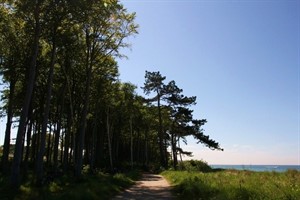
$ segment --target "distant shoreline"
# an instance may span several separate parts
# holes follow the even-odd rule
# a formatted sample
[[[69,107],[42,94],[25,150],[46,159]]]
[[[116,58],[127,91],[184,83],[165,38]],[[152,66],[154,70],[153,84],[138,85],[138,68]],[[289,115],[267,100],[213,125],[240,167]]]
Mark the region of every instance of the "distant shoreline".
[[[290,169],[292,170],[296,170],[300,171],[300,165],[209,165],[214,169],[218,169],[216,168],[224,169],[228,169],[243,170],[247,170],[260,172],[267,171],[284,172]]]

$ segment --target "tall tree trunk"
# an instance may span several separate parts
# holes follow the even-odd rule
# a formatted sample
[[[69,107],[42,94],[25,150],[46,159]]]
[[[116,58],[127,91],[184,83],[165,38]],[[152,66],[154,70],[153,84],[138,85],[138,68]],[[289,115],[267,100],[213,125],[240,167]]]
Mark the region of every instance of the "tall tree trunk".
[[[31,153],[30,160],[33,164],[34,163],[36,159],[37,143],[38,139],[39,125],[37,121],[35,123],[33,132],[32,136],[31,149]]]
[[[148,152],[148,148],[149,150],[148,145],[148,127],[145,131],[145,163],[147,167],[149,163]]]
[[[16,140],[14,156],[12,165],[12,169],[10,182],[11,186],[16,188],[19,187],[20,183],[20,168],[22,156],[22,144],[23,136],[26,125],[27,117],[31,99],[33,91],[34,84],[36,73],[36,63],[38,55],[38,50],[40,35],[41,28],[40,25],[40,6],[43,0],[39,0],[36,5],[34,13],[35,21],[35,29],[33,46],[32,51],[32,56],[29,68],[29,73],[25,96],[20,117],[19,126]]]
[[[66,56],[65,61],[65,65],[62,65],[62,69],[65,77],[66,78],[66,82],[65,86],[66,86],[68,91],[69,109],[67,119],[67,129],[65,135],[65,139],[63,157],[63,170],[66,171],[69,165],[69,158],[71,157],[71,153],[70,149],[72,149],[71,142],[71,137],[73,134],[74,129],[75,131],[74,122],[74,115],[73,106],[72,95],[71,84],[69,79],[69,75],[66,70],[66,69],[70,68],[70,65],[69,56]]]
[[[168,167],[168,158],[169,160],[168,152],[167,148],[168,148],[167,144],[167,140],[166,136],[167,134],[165,130],[163,131],[164,139],[163,137],[164,144],[163,142],[164,146],[164,152],[165,160],[164,158],[165,162],[165,169],[169,168]]]
[[[27,176],[28,167],[28,163],[30,151],[31,135],[33,123],[33,121],[34,120],[30,119],[29,128],[27,130],[27,134],[26,138],[27,140],[26,145],[26,149],[24,161],[24,174],[25,176],[23,177]]]
[[[71,130],[72,124],[71,119],[72,121],[71,112],[68,112],[67,125],[67,129],[65,135],[65,140],[63,160],[63,170],[66,171],[68,167],[69,159],[68,160],[70,153],[69,155],[70,144]]]
[[[86,125],[86,118],[88,111],[89,98],[90,90],[91,74],[91,70],[90,68],[87,78],[87,80],[85,92],[84,105],[83,110],[81,116],[80,128],[78,133],[77,142],[78,142],[77,145],[75,167],[75,175],[77,178],[81,178],[81,169],[83,165],[83,150],[85,133]]]
[[[111,171],[113,171],[113,167],[112,152],[111,137],[110,127],[109,114],[109,107],[107,110],[106,121],[107,133],[108,139],[108,143],[109,155],[110,163]]]
[[[80,126],[77,139],[76,153],[75,170],[75,175],[77,178],[81,178],[81,169],[83,165],[83,150],[85,133],[86,125],[86,118],[88,111],[89,103],[90,89],[92,80],[92,64],[90,38],[89,32],[90,31],[86,30],[86,42],[87,46],[86,61],[86,74],[87,78],[85,86],[85,95],[84,99],[83,108],[81,115],[81,119]]]
[[[93,127],[91,140],[90,145],[90,161],[89,159],[91,171],[94,171],[95,165],[96,146],[97,140],[97,135],[96,137],[97,129],[97,122],[98,118],[97,111],[95,111],[93,122]]]
[[[4,174],[8,174],[9,172],[9,162],[8,162],[10,147],[10,143],[11,129],[13,113],[13,101],[15,90],[15,86],[16,82],[13,78],[10,83],[9,94],[8,102],[7,117],[7,121],[6,126],[4,143],[3,147],[2,164],[2,171]]]
[[[46,135],[47,143],[46,141],[47,148],[44,150],[47,150],[46,155],[46,163],[48,166],[51,162],[51,146],[52,134],[51,134],[52,132],[52,126],[53,125],[49,124],[49,128],[48,139]],[[53,130],[54,133],[56,131],[54,130]]]
[[[54,69],[56,50],[56,40],[55,35],[56,29],[54,29],[53,41],[52,48],[51,56],[51,60],[48,78],[47,83],[47,94],[45,107],[43,116],[42,131],[41,135],[40,146],[36,162],[36,180],[38,185],[41,185],[43,176],[43,159],[45,151],[46,141],[46,134],[48,122],[50,108],[50,104],[52,92],[53,73]]]
[[[130,153],[131,161],[131,166],[133,169],[133,135],[132,120],[132,114],[130,117],[130,151],[131,155]]]
[[[64,108],[65,95],[64,94],[66,89],[66,85],[64,85],[62,90],[62,94],[61,98],[62,98],[61,102],[60,109],[56,109],[58,110],[58,117],[57,128],[55,132],[54,145],[54,156],[53,154],[54,167],[55,173],[57,173],[58,165],[58,152],[59,140],[61,129],[62,119],[62,115]],[[59,105],[56,106],[59,107]]]
[[[173,133],[171,133],[171,144],[172,148],[173,160],[173,166],[175,170],[177,169],[177,165],[178,163],[177,158],[177,154],[176,143],[177,143],[175,134]]]
[[[28,125],[27,133],[26,138],[26,145],[25,156],[23,165],[24,173],[24,177],[27,177],[28,165],[29,156],[30,150],[31,136],[33,121],[34,120],[30,119]]]
[[[159,125],[159,134],[158,132],[159,139],[159,143],[160,157],[160,161],[162,166],[166,168],[167,167],[165,159],[164,146],[164,142],[162,126],[162,122],[161,109],[160,100],[160,96],[158,93],[158,99],[157,103],[158,109]]]
[[[182,156],[181,152],[179,152],[180,158],[181,163],[183,160],[182,161]],[[178,138],[178,146],[180,149],[180,138]]]

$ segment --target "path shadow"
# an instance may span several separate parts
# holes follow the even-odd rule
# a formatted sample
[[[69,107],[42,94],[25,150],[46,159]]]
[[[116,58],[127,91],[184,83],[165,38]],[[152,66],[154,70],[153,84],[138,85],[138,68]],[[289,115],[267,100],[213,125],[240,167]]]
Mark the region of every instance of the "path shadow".
[[[158,181],[162,179],[159,175],[151,174],[144,174],[141,180],[142,181]]]

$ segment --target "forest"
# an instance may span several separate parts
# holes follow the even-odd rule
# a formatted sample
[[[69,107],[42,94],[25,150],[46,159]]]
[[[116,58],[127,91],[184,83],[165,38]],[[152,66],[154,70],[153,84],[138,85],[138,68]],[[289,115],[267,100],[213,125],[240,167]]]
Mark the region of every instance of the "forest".
[[[183,155],[191,156],[193,152],[188,152],[181,148],[182,144],[187,142],[187,137],[191,136],[199,143],[213,150],[222,150],[219,144],[204,133],[203,127],[208,120],[194,118],[192,106],[196,105],[196,96],[186,96],[174,80],[169,81],[158,71],[145,71],[144,94],[136,94],[137,85],[120,81],[117,60],[127,56],[122,54],[122,49],[130,48],[130,41],[138,34],[139,26],[135,22],[136,13],[131,13],[117,0],[35,0],[2,0],[0,4],[0,64],[1,82],[4,86],[1,92],[1,117],[6,116],[6,129],[1,131],[4,137],[4,143],[1,149],[1,173],[8,177],[10,186],[16,188],[31,174],[30,178],[38,185],[44,185],[49,174],[58,178],[61,174],[72,173],[75,179],[80,179],[86,168],[90,174],[100,170],[110,173],[127,169],[140,168],[147,170],[160,168],[167,169],[171,167],[176,169]],[[12,138],[13,127],[16,131],[16,138]]]

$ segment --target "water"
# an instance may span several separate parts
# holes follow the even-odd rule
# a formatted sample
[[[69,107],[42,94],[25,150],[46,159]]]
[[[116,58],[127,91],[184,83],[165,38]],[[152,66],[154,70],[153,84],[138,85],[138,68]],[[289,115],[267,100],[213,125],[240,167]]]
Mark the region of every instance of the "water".
[[[292,169],[300,171],[300,165],[209,165],[213,168],[230,169],[243,170],[260,171],[267,171],[284,172],[288,170],[288,169]]]

